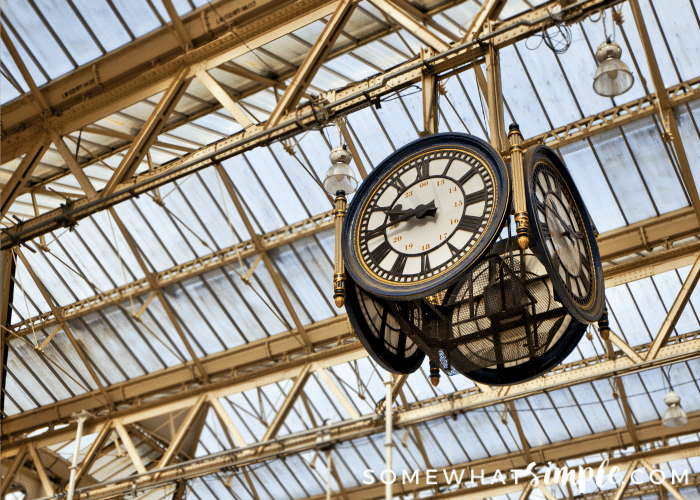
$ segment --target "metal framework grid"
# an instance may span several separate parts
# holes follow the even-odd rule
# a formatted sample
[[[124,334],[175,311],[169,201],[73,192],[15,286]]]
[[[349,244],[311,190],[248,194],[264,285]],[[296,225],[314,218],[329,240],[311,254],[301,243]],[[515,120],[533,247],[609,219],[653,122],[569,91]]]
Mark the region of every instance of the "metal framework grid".
[[[335,127],[314,130],[319,121],[337,125],[353,153],[360,178],[394,148],[419,136],[445,130],[466,131],[485,138],[506,154],[505,125],[518,120],[529,144],[544,143],[558,150],[570,167],[598,228],[613,332],[605,339],[594,329],[565,363],[533,382],[502,389],[478,386],[458,376],[432,389],[424,371],[394,380],[397,470],[494,471],[548,464],[596,466],[605,457],[620,468],[619,486],[581,492],[569,483],[536,488],[512,480],[470,487],[439,481],[395,485],[401,498],[693,498],[699,496],[700,387],[697,382],[700,323],[694,289],[700,274],[700,202],[692,175],[700,153],[700,131],[696,123],[700,77],[700,21],[693,1],[590,0],[555,2],[359,0],[241,1],[154,0],[126,6],[103,0],[102,21],[75,0],[65,0],[64,12],[31,0],[25,10],[2,6],[2,165],[0,169],[2,325],[2,498],[61,497],[67,487],[76,432],[72,415],[89,409],[77,470],[77,498],[325,498],[327,473],[337,499],[383,498],[384,484],[362,485],[364,469],[383,469],[379,441],[384,428],[381,375],[330,302],[333,234],[328,200],[319,187]],[[595,43],[614,30],[637,79],[624,104],[594,96],[581,66],[592,65]],[[671,381],[681,394],[691,422],[677,431],[661,427],[662,396]],[[689,470],[688,484],[630,484],[631,470]],[[538,43],[545,32],[566,43],[566,25],[573,35],[566,53],[556,54]],[[38,50],[30,30],[44,35],[46,46]]]

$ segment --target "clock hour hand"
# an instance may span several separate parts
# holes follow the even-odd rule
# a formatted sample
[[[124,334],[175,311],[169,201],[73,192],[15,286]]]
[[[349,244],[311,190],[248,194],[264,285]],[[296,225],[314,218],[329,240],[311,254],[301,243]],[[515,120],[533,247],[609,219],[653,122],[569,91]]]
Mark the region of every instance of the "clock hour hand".
[[[401,205],[398,205],[391,210],[386,212],[389,216],[389,222],[367,232],[367,238],[370,239],[378,235],[388,227],[404,221],[416,216],[422,218],[431,215],[434,217],[437,209],[434,200],[426,205],[420,205],[414,209],[410,209],[405,211],[401,210]]]
[[[584,235],[580,232],[573,230],[564,220],[557,212],[555,209],[545,204],[545,205],[549,210],[560,222],[564,226],[565,230],[562,234],[563,237],[572,236],[578,239],[582,239]]]
[[[426,205],[422,204],[414,209],[404,211],[400,203],[390,210],[386,212],[388,214],[390,223],[393,224],[397,222],[399,218],[403,218],[404,216],[409,215],[409,218],[415,215],[419,219],[421,219],[428,216],[435,217],[437,209],[434,200]]]

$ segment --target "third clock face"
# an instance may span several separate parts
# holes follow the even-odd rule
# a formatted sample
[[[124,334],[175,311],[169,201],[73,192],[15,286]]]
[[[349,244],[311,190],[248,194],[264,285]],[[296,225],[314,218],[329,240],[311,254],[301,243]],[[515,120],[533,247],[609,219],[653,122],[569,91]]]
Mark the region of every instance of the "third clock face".
[[[524,157],[526,201],[533,236],[560,301],[572,316],[582,323],[597,321],[602,313],[604,305],[604,286],[599,254],[589,215],[574,183],[564,164],[557,154],[548,147],[540,145],[529,149]]]
[[[388,296],[402,295],[404,290],[414,290],[430,282],[442,284],[444,276],[451,275],[456,265],[466,261],[488,234],[489,238],[503,219],[498,198],[509,196],[503,185],[503,172],[494,166],[494,161],[480,150],[447,146],[427,148],[406,156],[378,179],[366,179],[374,182],[368,191],[358,194],[360,205],[347,216],[354,217],[356,223],[352,227],[353,250],[360,268],[370,278],[361,283],[376,282],[385,290],[395,290],[397,294],[383,293]]]

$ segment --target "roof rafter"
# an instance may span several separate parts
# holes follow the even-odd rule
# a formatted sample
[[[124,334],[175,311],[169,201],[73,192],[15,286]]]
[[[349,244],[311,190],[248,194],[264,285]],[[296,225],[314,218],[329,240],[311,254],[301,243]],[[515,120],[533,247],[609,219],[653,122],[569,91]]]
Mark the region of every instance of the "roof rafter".
[[[283,115],[297,105],[321,66],[326,60],[333,46],[352,15],[359,0],[340,0],[339,4],[317,40],[305,58],[282,97],[277,104],[274,110],[265,124],[266,128],[273,127],[279,123]]]

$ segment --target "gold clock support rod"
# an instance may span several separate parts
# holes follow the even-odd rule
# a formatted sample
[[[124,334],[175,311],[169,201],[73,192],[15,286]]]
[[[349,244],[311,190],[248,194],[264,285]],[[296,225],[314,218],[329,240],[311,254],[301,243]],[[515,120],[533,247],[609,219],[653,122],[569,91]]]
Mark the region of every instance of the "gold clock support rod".
[[[510,142],[511,165],[512,177],[512,195],[517,237],[519,247],[524,250],[529,247],[529,219],[527,214],[525,193],[523,161],[522,137],[518,125],[514,123],[510,125],[508,137]]]
[[[335,199],[335,208],[333,212],[335,225],[335,270],[333,282],[334,286],[334,297],[335,303],[338,308],[342,308],[344,304],[346,294],[345,287],[346,278],[345,273],[341,241],[343,224],[346,212],[347,202],[346,198],[342,192],[337,192]]]

